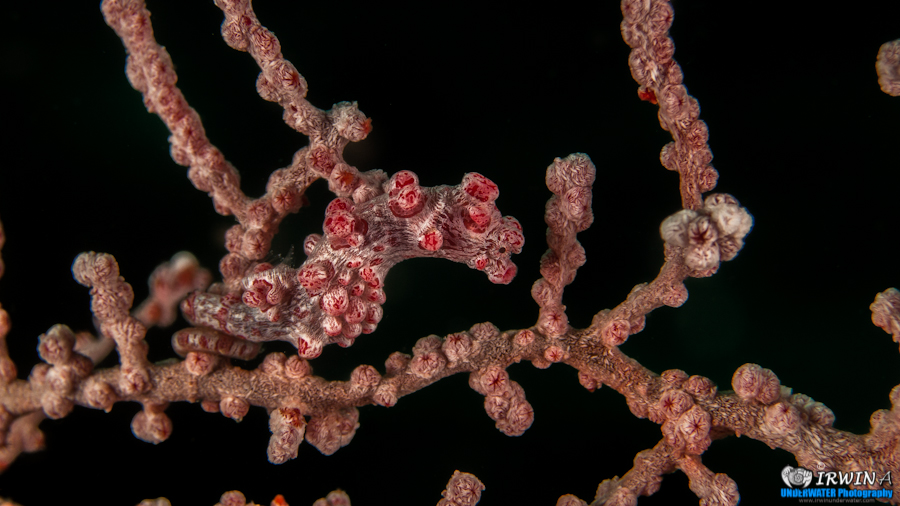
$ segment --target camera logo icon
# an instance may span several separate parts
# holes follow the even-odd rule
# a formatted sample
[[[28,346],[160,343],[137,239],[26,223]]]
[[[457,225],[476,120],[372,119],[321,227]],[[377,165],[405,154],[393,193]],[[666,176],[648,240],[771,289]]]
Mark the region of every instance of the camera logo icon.
[[[787,486],[791,488],[797,487],[805,488],[812,482],[813,472],[801,467],[795,468],[787,466],[782,469],[781,475],[782,479]]]

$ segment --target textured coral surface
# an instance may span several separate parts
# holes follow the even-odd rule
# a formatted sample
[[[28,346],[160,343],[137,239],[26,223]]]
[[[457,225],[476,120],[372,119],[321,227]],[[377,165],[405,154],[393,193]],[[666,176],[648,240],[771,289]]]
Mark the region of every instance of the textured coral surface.
[[[327,347],[313,364],[316,374],[343,381],[359,363],[381,369],[390,352],[410,352],[417,339],[430,334],[446,335],[489,320],[502,329],[527,327],[538,318],[529,288],[537,277],[544,236],[545,169],[553,158],[577,151],[589,153],[599,170],[593,198],[594,225],[580,236],[588,261],[563,297],[572,326],[585,327],[594,313],[622,302],[633,286],[655,277],[664,256],[658,224],[681,207],[677,177],[659,165],[659,151],[669,138],[658,126],[655,107],[637,99],[619,29],[619,3],[606,1],[584,13],[557,3],[543,10],[488,13],[475,9],[388,12],[374,4],[353,9],[317,4],[295,6],[259,0],[254,8],[310,83],[309,98],[322,108],[343,100],[357,100],[375,127],[367,139],[348,148],[346,158],[362,169],[413,170],[424,185],[457,184],[468,171],[484,174],[501,188],[497,206],[520,220],[527,239],[515,281],[497,285],[464,265],[428,259],[411,260],[395,267],[386,282],[385,316],[374,334],[361,336],[352,348]],[[774,11],[771,6],[702,2],[676,3],[672,35],[689,90],[700,101],[720,177],[717,191],[733,193],[757,220],[740,255],[709,279],[688,280],[689,300],[681,309],[658,309],[621,349],[655,372],[676,368],[709,377],[726,390],[737,367],[749,361],[775,371],[782,383],[825,403],[836,414],[836,428],[866,433],[872,411],[889,407],[888,392],[897,382],[897,345],[870,321],[868,307],[875,294],[897,284],[896,142],[900,104],[878,90],[873,63],[878,46],[897,37],[897,2],[873,0],[857,11]],[[253,408],[240,424],[183,402],[168,409],[175,430],[169,440],[155,447],[132,437],[129,422],[140,407],[118,404],[110,414],[80,408],[63,421],[44,421],[48,450],[22,457],[0,477],[0,493],[27,504],[51,503],[84,492],[98,497],[128,487],[115,501],[126,504],[165,494],[176,504],[213,504],[224,490],[238,488],[258,503],[282,492],[291,504],[307,504],[340,486],[359,504],[379,504],[387,494],[401,504],[434,504],[455,468],[475,474],[487,485],[481,504],[553,504],[564,492],[592,498],[598,482],[629,470],[635,455],[660,440],[660,425],[633,417],[621,396],[605,387],[591,394],[578,384],[575,370],[558,364],[542,371],[524,363],[508,370],[535,409],[535,424],[519,439],[498,432],[463,376],[446,379],[388,408],[364,407],[355,441],[328,458],[304,444],[297,459],[276,467],[266,461],[269,417]],[[68,269],[77,252],[92,250],[112,252],[141,301],[153,266],[186,248],[212,269],[224,253],[223,238],[234,220],[219,216],[169,157],[165,130],[124,80],[122,44],[104,24],[96,5],[69,3],[51,8],[13,7],[2,82],[4,123],[15,127],[3,139],[0,212],[8,240],[2,254],[8,271],[0,281],[0,301],[14,319],[8,345],[23,378],[37,358],[37,336],[57,323],[90,330],[88,291],[73,281]],[[241,171],[245,192],[260,195],[270,170],[284,165],[306,139],[281,124],[279,107],[259,100],[254,87],[257,71],[251,59],[226,47],[219,36],[220,12],[211,5],[151,4],[157,36],[173,56],[184,93],[203,118],[209,136]],[[745,438],[713,442],[702,462],[736,480],[745,504],[771,503],[777,497],[782,467],[797,464],[791,455]],[[312,205],[283,221],[272,251],[299,259],[305,235],[321,232],[325,207],[333,198],[319,182],[308,195]],[[697,501],[679,472],[641,505]],[[171,357],[169,330],[148,335],[152,361]],[[291,345],[276,342],[266,350],[291,352]]]

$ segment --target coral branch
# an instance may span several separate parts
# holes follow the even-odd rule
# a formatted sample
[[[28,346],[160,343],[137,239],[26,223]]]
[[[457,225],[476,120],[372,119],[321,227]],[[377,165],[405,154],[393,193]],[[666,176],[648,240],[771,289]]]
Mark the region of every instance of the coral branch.
[[[878,81],[882,91],[892,96],[900,96],[900,39],[884,43],[879,50],[876,62],[876,68],[878,76]]]
[[[900,426],[895,344],[858,318],[869,302],[872,322],[900,342],[900,294],[885,287],[884,268],[897,260],[888,239],[896,228],[896,100],[875,89],[870,63],[882,43],[876,64],[882,89],[891,95],[898,5],[879,0],[878,13],[743,6],[738,17],[716,2],[684,5],[672,35],[673,7],[663,0],[624,0],[621,27],[640,100],[622,100],[624,47],[611,39],[621,18],[611,3],[585,7],[596,12],[559,14],[557,5],[496,19],[485,9],[398,13],[383,5],[279,4],[219,0],[220,39],[212,6],[154,4],[154,22],[140,0],[105,0],[103,14],[118,36],[90,37],[100,20],[75,4],[11,6],[8,49],[7,166],[1,173],[0,294],[0,487],[25,503],[71,502],[71,490],[90,488],[128,502],[167,494],[175,504],[212,504],[221,491],[237,488],[263,498],[274,482],[286,493],[271,502],[326,505],[435,502],[443,480],[456,468],[474,469],[489,487],[484,502],[583,505],[600,479],[592,504],[633,504],[647,494],[674,505],[693,493],[703,504],[768,503],[801,490],[806,478],[896,503]],[[439,504],[474,505],[485,488],[479,479],[456,471]],[[165,124],[172,156],[225,217],[215,216],[175,170],[161,145]],[[162,123],[147,117],[131,89],[121,96],[121,43],[128,54],[127,77]],[[653,115],[673,138],[657,158],[675,174],[658,173]],[[311,102],[363,97],[383,136],[352,101],[319,110]],[[71,271],[90,291],[92,322],[82,287],[61,281],[76,251],[109,250],[77,256]],[[713,132],[724,192],[717,194],[707,123]],[[274,107],[291,129],[281,136],[264,126]],[[548,225],[546,254],[523,238],[543,228]],[[218,499],[223,506],[247,505],[244,494],[229,491]],[[346,349],[358,336],[376,328],[384,336]],[[660,486],[667,473],[684,473],[685,485]],[[492,283],[454,264],[429,259],[446,258],[484,272]],[[219,264],[218,284],[199,265]],[[150,286],[127,284],[152,271]],[[291,249],[302,245],[307,259],[298,262]],[[36,472],[52,487],[34,487]],[[500,216],[498,204],[522,220]]]

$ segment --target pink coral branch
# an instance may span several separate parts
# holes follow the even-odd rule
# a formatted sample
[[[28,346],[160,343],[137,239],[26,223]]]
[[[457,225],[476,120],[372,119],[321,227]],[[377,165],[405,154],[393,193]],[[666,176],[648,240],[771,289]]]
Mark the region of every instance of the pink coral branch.
[[[878,76],[878,81],[882,91],[892,96],[900,96],[900,39],[884,43],[879,50],[876,62],[876,68]]]
[[[314,341],[321,345],[353,338],[344,332],[361,313],[339,290],[353,281],[384,283],[388,259],[372,267],[376,249],[385,233],[369,234],[376,210],[389,217],[382,230],[394,230],[404,220],[413,220],[430,202],[440,202],[438,186],[397,184],[379,197],[385,177],[380,172],[361,173],[343,160],[343,148],[333,132],[346,126],[355,132],[368,130],[369,123],[353,111],[336,107],[330,112],[319,111],[305,102],[306,81],[283,58],[277,38],[261,26],[247,3],[221,3],[226,13],[225,38],[236,48],[248,50],[262,70],[256,88],[268,100],[280,103],[289,123],[311,138],[307,153],[275,177],[289,195],[273,193],[271,185],[261,200],[239,199],[232,210],[239,220],[225,237],[229,253],[220,264],[226,283],[196,293],[192,299],[212,301],[194,322],[209,325],[181,329],[171,338],[175,350],[183,358],[154,362],[167,356],[150,332],[145,335],[136,317],[128,313],[134,295],[120,275],[112,256],[91,253],[76,262],[76,278],[91,287],[98,329],[116,340],[121,365],[93,367],[102,355],[87,350],[93,345],[64,326],[54,326],[39,338],[42,362],[28,380],[19,379],[9,355],[19,358],[23,354],[13,349],[1,357],[5,379],[3,422],[9,422],[4,457],[11,461],[22,450],[33,451],[44,441],[35,426],[46,415],[61,417],[78,405],[111,410],[110,418],[134,415],[131,428],[139,438],[156,443],[171,440],[153,451],[162,455],[175,445],[191,450],[169,460],[166,469],[190,460],[193,467],[177,475],[196,489],[207,483],[207,477],[192,479],[209,469],[235,480],[251,476],[254,462],[265,461],[260,452],[265,443],[241,440],[234,426],[221,433],[212,430],[218,422],[234,420],[269,427],[268,459],[283,466],[265,467],[266,476],[255,480],[268,486],[286,481],[308,488],[313,473],[346,483],[351,468],[355,477],[381,477],[381,483],[366,488],[379,491],[394,490],[395,482],[385,481],[382,466],[395,479],[404,461],[423,471],[445,460],[458,460],[457,450],[472,452],[489,445],[463,435],[463,425],[495,425],[494,438],[525,434],[516,446],[530,448],[530,440],[548,434],[547,424],[559,416],[565,424],[542,444],[556,454],[520,456],[511,448],[488,453],[491,467],[476,473],[482,476],[507,468],[537,484],[528,492],[529,499],[550,491],[556,496],[568,490],[586,498],[592,491],[576,491],[553,467],[565,467],[568,474],[583,466],[547,466],[542,463],[590,460],[584,484],[628,470],[621,463],[628,462],[613,455],[622,446],[632,454],[639,448],[654,448],[640,453],[633,468],[620,479],[607,480],[606,492],[617,494],[615,500],[633,502],[637,495],[655,492],[664,474],[677,468],[690,479],[690,490],[707,502],[733,503],[736,500],[735,481],[742,491],[752,490],[752,481],[734,474],[732,464],[717,460],[716,452],[706,449],[723,447],[718,440],[732,434],[748,436],[793,453],[801,466],[845,473],[861,469],[883,471],[895,467],[897,392],[895,388],[889,399],[893,406],[872,415],[870,434],[856,435],[866,428],[835,427],[835,414],[822,403],[792,392],[782,382],[801,386],[832,407],[845,401],[816,389],[834,379],[836,368],[815,369],[815,378],[796,376],[798,367],[788,366],[781,359],[805,363],[812,361],[793,351],[786,335],[814,335],[815,342],[795,338],[807,348],[825,346],[825,332],[813,331],[826,320],[830,331],[835,321],[844,316],[835,310],[820,322],[803,316],[805,304],[834,305],[839,294],[850,292],[838,279],[850,275],[856,280],[872,261],[841,264],[844,256],[835,253],[836,246],[849,242],[864,251],[873,234],[869,230],[888,214],[870,211],[868,206],[849,206],[854,212],[825,213],[825,205],[807,206],[802,214],[789,211],[789,204],[805,197],[799,190],[765,204],[743,187],[747,180],[729,170],[729,181],[744,181],[732,187],[754,212],[762,212],[759,231],[753,233],[753,250],[766,251],[776,262],[748,277],[743,270],[754,253],[742,253],[737,265],[719,268],[722,260],[729,260],[740,250],[749,227],[749,214],[725,193],[704,198],[701,193],[710,187],[709,149],[705,146],[706,128],[696,119],[696,103],[673,78],[677,68],[671,59],[672,41],[667,32],[672,12],[661,2],[626,2],[625,40],[636,42],[635,50],[653,56],[639,67],[649,73],[646,82],[639,80],[641,97],[661,101],[659,119],[675,140],[663,151],[663,164],[679,171],[683,210],[655,193],[645,181],[633,188],[616,184],[616,167],[606,162],[613,157],[595,149],[593,163],[579,155],[557,161],[546,177],[555,199],[547,207],[549,249],[538,269],[537,252],[520,264],[519,276],[526,285],[540,275],[541,280],[532,293],[541,307],[537,324],[529,326],[533,320],[493,320],[502,327],[515,329],[502,331],[492,324],[470,324],[482,320],[479,305],[493,310],[504,304],[517,308],[517,313],[531,301],[508,298],[507,293],[474,288],[456,297],[466,304],[462,311],[439,298],[461,281],[455,279],[436,284],[422,275],[417,283],[405,283],[425,305],[439,305],[439,317],[428,316],[439,335],[403,343],[401,327],[411,326],[414,311],[407,302],[391,314],[401,319],[401,327],[393,326],[387,317],[378,331],[385,337],[343,351],[331,346],[316,364],[318,375],[314,377],[310,363],[290,348],[263,338],[261,343],[240,338],[252,336],[254,328],[271,338],[277,332],[289,332],[295,325],[284,325],[280,315],[304,304],[321,309],[311,330],[319,329],[326,335]],[[370,265],[330,271],[327,266],[317,264],[327,276],[320,295],[313,295],[300,281],[306,281],[315,293],[317,273],[309,264],[291,268],[291,259],[280,262],[267,254],[274,231],[287,215],[270,211],[280,204],[287,208],[303,200],[310,180],[322,176],[338,196],[338,209],[331,208],[323,235],[305,243],[317,262],[362,246]],[[167,102],[153,102],[154,97],[177,95],[174,86],[174,66],[154,41],[151,45],[146,36],[149,33],[149,18],[143,9],[124,26],[117,25],[132,57],[151,63],[150,72],[139,71],[139,65],[129,65],[132,82],[159,82],[142,90],[151,108],[164,109]],[[462,234],[489,234],[485,226],[501,220],[468,201],[456,208],[461,226],[409,227],[403,236],[410,250],[435,256],[457,236],[444,232],[456,228]],[[214,172],[231,185],[217,186],[219,180],[199,183],[214,193],[221,189],[222,195],[244,195],[236,184],[236,172],[230,176],[224,165],[204,164],[206,155],[214,152],[208,139],[201,142],[195,134],[202,128],[195,113],[179,106],[175,109],[195,118],[189,125],[190,138],[180,138],[177,124],[173,136],[173,154],[192,160],[191,174]],[[20,316],[24,306],[43,315],[62,310],[62,304],[50,304],[64,298],[55,292],[51,298],[38,277],[51,264],[9,256],[7,264],[16,273],[28,274],[27,287],[43,288],[39,296],[29,296],[27,289],[3,296],[18,326],[27,328],[32,323]],[[654,236],[651,247],[655,256],[664,248],[664,264],[655,278],[652,272],[636,273],[637,279],[648,279],[625,296],[630,286],[613,281],[622,264],[617,252],[640,250],[641,242],[629,230],[646,230],[649,236],[661,221],[662,249]],[[490,163],[471,162],[458,175],[447,177],[458,182],[463,172],[480,171],[493,179],[469,191],[466,184],[446,191],[464,199],[485,196],[492,206],[496,198],[494,180],[504,188],[504,208],[514,207],[516,216],[525,216],[519,203],[537,190],[499,179]],[[769,280],[765,297],[742,295],[741,303],[724,304],[727,308],[693,313],[694,307],[704,308],[703,295],[726,278]],[[616,391],[625,397],[627,407],[640,418],[648,418],[652,423],[649,438],[635,447],[625,435],[631,427],[646,427],[645,423],[616,422],[616,402],[602,402],[602,411],[569,415],[597,403],[597,397]],[[745,79],[716,78],[717,86],[736,103],[710,108],[706,97],[715,93],[701,93],[702,81],[690,84],[709,109],[703,116],[714,125],[717,110],[740,111],[739,104],[755,99],[762,92],[738,93]],[[456,373],[466,373],[489,418],[467,424],[465,398],[448,393],[455,380],[439,381]],[[421,106],[421,115],[406,111],[417,132],[404,136],[404,157],[424,180],[432,176],[419,170],[419,157],[409,155],[418,143],[410,141],[412,134],[442,126],[433,108]],[[578,370],[578,380],[589,391],[573,392],[571,376],[568,390],[551,379],[557,368],[532,379],[527,367],[515,364],[528,361],[540,369],[564,362]],[[883,291],[872,305],[872,321],[896,337],[896,291]],[[485,257],[483,267],[491,280],[507,281],[511,246],[522,242],[512,233],[512,242],[499,247],[497,242],[490,246],[506,258]],[[817,270],[817,279],[829,279],[828,286],[816,289],[816,282],[789,286],[803,264],[813,258],[827,258],[827,266]],[[689,337],[659,339],[659,329],[675,329],[670,311],[661,306],[681,307],[676,313],[696,322]],[[878,391],[877,402],[886,407],[884,381],[896,382],[888,370],[876,371],[864,378],[848,376],[841,381],[863,383]],[[50,452],[69,442],[103,445],[115,434],[106,431],[99,436],[84,431],[50,442]],[[128,443],[107,445],[129,449],[118,457],[116,469],[144,469],[143,452]],[[728,165],[760,153],[774,158],[767,148],[778,142],[775,125],[757,131],[767,133],[766,142],[756,143]],[[564,164],[575,166],[574,175],[587,173],[578,169],[599,163],[598,177],[591,172],[592,187],[584,176],[559,184],[554,172]],[[89,229],[102,219],[102,228],[110,232],[118,214],[110,203],[77,229]],[[768,248],[765,233],[782,223],[791,225],[792,234],[778,249]],[[476,491],[480,485],[467,481],[463,485],[448,486],[444,500],[477,501],[477,493],[456,494],[453,490]],[[827,255],[819,249],[813,254],[798,247],[799,238],[810,234],[827,243]],[[623,216],[637,215],[657,202],[659,215],[643,224],[625,224]],[[731,348],[747,340],[743,327],[752,329],[754,346],[772,354],[760,357],[752,350],[737,350],[733,357]],[[328,35],[317,39],[331,42],[347,37],[345,18],[329,25]],[[214,316],[225,306],[216,302],[230,296],[229,307],[240,307],[219,329]],[[32,202],[4,214],[12,228],[36,205]],[[828,79],[815,79],[816,88],[803,88],[801,97],[819,104],[819,86]],[[372,432],[384,415],[405,434],[389,436],[389,426]],[[203,409],[223,416],[198,416],[196,407],[184,408],[174,401],[199,402]],[[379,346],[379,359],[359,358],[359,347]],[[464,247],[466,261],[479,268],[479,248]],[[873,209],[889,178],[883,176],[871,191]],[[330,369],[332,362],[348,356],[351,363],[343,372]],[[211,242],[194,221],[189,222],[197,242]],[[2,313],[0,335],[17,337],[10,333],[10,318]],[[764,327],[754,322],[772,321],[772,314],[786,314],[785,322]],[[766,173],[766,181],[777,180],[782,186],[789,171]],[[90,417],[89,412],[74,413],[60,427],[72,426],[80,418]],[[838,349],[849,361],[855,345],[842,341]],[[628,146],[628,164],[634,164],[643,148]],[[498,131],[504,123],[492,116],[476,124],[489,124]],[[143,248],[160,241],[149,240],[146,226],[138,242]],[[303,169],[308,179],[277,178]],[[571,494],[560,499],[560,504],[585,504]],[[305,303],[294,305],[284,302],[303,291]],[[857,212],[864,216],[848,226],[841,219]],[[176,208],[180,199],[171,199],[154,210]],[[726,72],[731,59],[719,59],[716,72]],[[57,473],[59,481],[77,471],[80,465],[70,465],[66,473]],[[390,301],[405,301],[400,282]],[[311,444],[324,454],[336,454],[326,460],[308,451]],[[749,320],[734,310],[745,306],[754,310]],[[133,260],[116,250],[116,255],[125,269]],[[356,409],[373,404],[392,408],[387,414],[379,414],[379,408]],[[142,403],[143,409],[135,413],[122,400]],[[733,392],[716,387],[713,377],[724,386],[731,377]],[[240,449],[258,448],[251,457],[237,456]],[[178,67],[186,87],[189,64]],[[12,466],[10,474],[28,468],[28,461]],[[414,421],[404,421],[405,410],[416,409]],[[214,455],[201,441],[213,439],[212,447],[221,452]],[[244,331],[233,326],[241,321],[253,321]],[[690,280],[722,271],[710,281]],[[227,225],[212,226],[221,230],[213,240],[220,241]],[[396,279],[402,280],[406,266],[396,267]],[[699,300],[686,304],[687,288]],[[448,321],[465,312],[465,324]],[[186,212],[172,222],[188,225]],[[594,314],[593,322],[585,330],[577,328]],[[547,402],[562,401],[554,414]],[[515,150],[524,152],[530,149],[519,140]],[[508,487],[495,498],[513,497]],[[699,339],[708,334],[717,340],[710,344]],[[691,80],[699,64],[687,66]],[[180,440],[181,437],[195,438],[200,446]],[[583,115],[589,106],[579,107],[573,116]],[[488,480],[492,492],[502,480]],[[201,255],[208,262],[221,252]],[[271,247],[273,251],[287,251],[285,244]],[[685,373],[671,364],[709,377]],[[4,284],[16,282],[12,274],[3,279]],[[618,193],[627,196],[624,202],[612,199]],[[178,63],[177,44],[169,43]],[[93,425],[116,426],[105,419]],[[264,350],[257,362],[244,363]],[[462,150],[471,161],[471,145]],[[756,164],[758,170],[769,170],[769,164]],[[766,209],[778,210],[778,217],[766,214]],[[325,150],[308,151],[321,142]],[[852,177],[839,178],[849,188]],[[509,287],[528,288],[515,280]],[[677,347],[686,353],[669,357]],[[8,341],[12,347],[28,337]],[[487,304],[478,292],[490,293]],[[856,411],[871,411],[869,402]],[[441,482],[431,486],[432,499]],[[717,152],[721,165],[729,158]],[[534,467],[541,480],[524,467]],[[441,151],[442,157],[452,156],[452,150]],[[644,329],[641,339],[629,337]],[[75,459],[85,452],[67,452]],[[339,329],[341,334],[329,335],[326,331]],[[245,135],[254,129],[242,124]],[[278,27],[283,37],[292,32]],[[369,435],[377,432],[375,447]],[[521,466],[519,462],[534,462],[534,466]],[[285,243],[303,244],[302,238]],[[540,226],[525,226],[526,233]],[[793,329],[801,321],[803,332]],[[665,220],[663,213],[677,212]],[[602,244],[589,240],[601,236]],[[604,305],[614,308],[597,312]]]

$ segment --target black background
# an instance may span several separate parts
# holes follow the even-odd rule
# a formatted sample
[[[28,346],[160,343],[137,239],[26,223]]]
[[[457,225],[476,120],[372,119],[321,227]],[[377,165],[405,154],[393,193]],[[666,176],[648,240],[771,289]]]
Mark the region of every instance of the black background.
[[[653,279],[663,261],[658,223],[681,207],[676,174],[662,169],[657,156],[669,137],[658,125],[655,107],[638,100],[619,31],[619,3],[608,0],[587,8],[557,1],[540,7],[487,8],[458,2],[441,6],[258,1],[255,10],[309,83],[309,101],[323,109],[340,100],[356,100],[375,126],[368,139],[347,149],[346,159],[361,169],[414,170],[425,185],[456,184],[467,171],[481,172],[500,185],[499,208],[523,222],[526,238],[518,276],[509,286],[491,285],[481,273],[445,261],[412,260],[395,267],[387,279],[385,317],[377,331],[348,349],[329,347],[313,364],[318,375],[343,380],[361,362],[380,368],[391,351],[407,351],[423,335],[444,335],[489,320],[502,329],[529,327],[538,313],[529,293],[544,245],[544,170],[556,156],[585,151],[598,167],[592,228],[580,235],[589,259],[565,297],[571,324],[583,328],[595,312],[619,304],[635,284]],[[655,372],[676,368],[710,377],[725,391],[736,368],[751,361],[774,370],[783,383],[832,407],[838,428],[865,433],[872,411],[889,407],[888,391],[899,382],[897,344],[871,323],[868,308],[876,293],[900,283],[898,260],[900,101],[879,91],[873,64],[879,45],[900,36],[900,2],[886,0],[846,2],[828,8],[820,1],[760,2],[676,1],[673,35],[689,92],[699,100],[720,177],[717,190],[734,194],[756,218],[744,250],[710,279],[688,281],[690,299],[681,309],[660,308],[621,349]],[[536,411],[535,423],[521,438],[510,438],[497,431],[464,377],[453,377],[401,400],[398,406],[361,408],[360,428],[351,444],[327,458],[305,443],[297,459],[277,467],[266,462],[267,415],[257,407],[240,424],[184,403],[169,407],[175,433],[156,448],[131,436],[129,423],[139,405],[117,404],[110,414],[79,407],[64,420],[42,422],[48,449],[21,457],[0,478],[0,494],[31,505],[85,500],[102,504],[137,504],[142,498],[168,496],[175,505],[214,504],[224,490],[239,489],[264,505],[277,493],[302,506],[341,486],[356,504],[435,504],[455,468],[476,474],[487,486],[481,504],[552,504],[565,492],[590,500],[600,480],[626,473],[636,452],[651,447],[661,438],[658,425],[632,417],[621,397],[607,387],[591,394],[578,385],[575,370],[560,364],[543,371],[523,363],[509,368]],[[23,379],[36,361],[36,337],[57,322],[91,330],[88,291],[71,280],[70,263],[81,250],[113,253],[140,300],[148,293],[145,280],[155,265],[186,248],[212,269],[224,253],[223,235],[234,219],[218,216],[168,155],[167,130],[124,79],[124,50],[93,2],[19,3],[6,8],[1,59],[0,213],[7,236],[0,300],[14,322],[8,345]],[[285,165],[306,139],[281,123],[281,109],[255,95],[256,66],[250,57],[227,48],[219,36],[220,12],[209,2],[150,2],[155,32],[175,62],[182,91],[201,116],[210,138],[241,171],[245,193],[260,195],[271,170]],[[702,461],[737,481],[744,505],[777,501],[782,466],[796,464],[791,455],[744,437],[715,442]],[[319,232],[328,192],[320,182],[309,193],[313,205],[284,221],[272,251],[284,255],[308,233]],[[697,503],[682,472],[665,477],[661,491],[640,504]],[[172,328],[148,335],[153,361],[173,356],[168,342]]]

